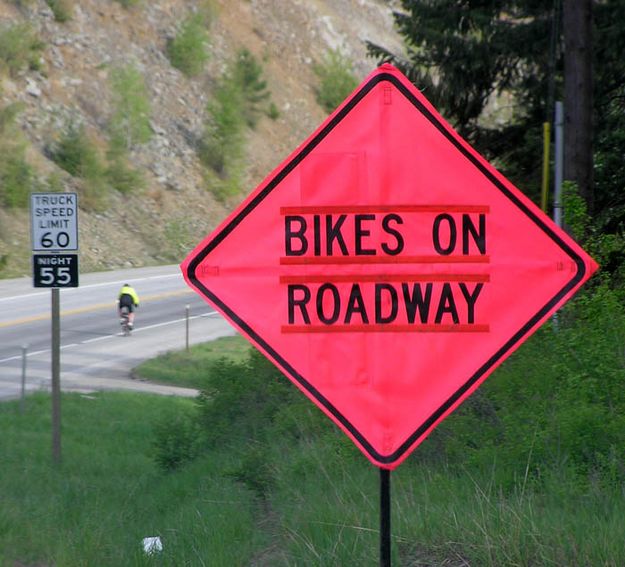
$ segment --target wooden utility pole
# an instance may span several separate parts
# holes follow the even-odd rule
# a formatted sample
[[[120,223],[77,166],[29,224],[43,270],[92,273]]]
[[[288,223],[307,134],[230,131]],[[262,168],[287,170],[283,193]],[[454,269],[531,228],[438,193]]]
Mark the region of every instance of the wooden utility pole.
[[[588,207],[588,211],[592,213],[594,202],[593,174],[592,135],[592,0],[563,0],[564,58],[564,179],[575,182]]]

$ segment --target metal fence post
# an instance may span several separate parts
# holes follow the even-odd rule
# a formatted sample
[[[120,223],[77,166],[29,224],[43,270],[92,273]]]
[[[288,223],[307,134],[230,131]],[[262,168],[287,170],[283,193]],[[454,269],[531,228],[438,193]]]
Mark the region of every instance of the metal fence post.
[[[22,364],[21,385],[20,408],[20,413],[24,414],[25,398],[25,393],[26,371],[26,367],[27,353],[28,345],[22,345]]]
[[[188,352],[189,348],[189,321],[190,309],[190,305],[187,304],[185,309],[186,313],[186,349]]]

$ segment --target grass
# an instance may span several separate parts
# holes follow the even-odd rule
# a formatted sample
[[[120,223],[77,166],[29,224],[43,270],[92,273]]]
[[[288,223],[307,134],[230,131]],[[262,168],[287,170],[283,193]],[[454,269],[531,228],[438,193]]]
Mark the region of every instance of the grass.
[[[225,337],[193,347],[188,351],[171,351],[155,359],[146,361],[135,368],[134,373],[137,378],[158,382],[166,382],[173,385],[195,388],[202,388],[205,384],[205,375],[207,367],[224,357],[230,360],[237,361],[244,360],[250,347],[249,343],[244,338],[238,336]]]
[[[480,439],[478,433],[464,430],[480,426],[471,419],[471,412],[457,412],[447,420],[441,434],[432,436],[392,474],[393,482],[392,496],[394,565],[475,565],[497,567],[505,565],[590,565],[615,566],[625,564],[625,550],[622,546],[625,529],[619,520],[625,509],[625,491],[621,483],[607,479],[580,477],[579,471],[563,462],[559,467],[545,463],[530,463],[530,455],[524,460],[512,460],[505,450],[491,450],[492,458],[475,459],[469,438]],[[253,442],[234,446],[245,455],[234,476],[260,498],[268,499],[276,524],[272,529],[279,543],[272,565],[374,565],[378,553],[377,470],[368,464],[356,448],[326,420],[305,418],[303,407],[315,418],[318,410],[304,400],[301,407],[279,413],[270,426],[258,424]],[[535,348],[541,349],[546,337],[532,342],[486,389],[499,400],[501,388],[517,387],[515,375],[527,384],[527,374],[536,373]],[[217,343],[191,352],[186,362],[178,366],[171,355],[149,362],[154,367],[183,368],[207,355],[207,365],[215,362],[215,355],[224,349]],[[249,398],[241,396],[242,408],[237,423],[254,411]],[[448,453],[443,456],[440,445],[444,435]],[[228,381],[224,388],[236,392],[236,385]],[[213,426],[225,430],[218,415]],[[541,350],[542,370],[549,360]],[[241,382],[253,387],[252,375]],[[485,401],[475,398],[478,409]],[[214,388],[214,380],[205,386]]]
[[[58,469],[51,465],[49,399],[48,395],[37,395],[27,399],[27,413],[19,416],[16,403],[0,404],[2,472],[0,476],[0,565],[27,564],[120,566],[125,565],[155,565],[154,561],[144,555],[141,545],[142,537],[159,535],[163,541],[162,564],[175,565],[189,564],[202,565],[198,557],[211,558],[215,565],[245,564],[257,543],[254,528],[254,504],[245,490],[228,478],[213,482],[218,469],[229,464],[229,455],[222,454],[197,462],[175,475],[160,473],[151,457],[152,425],[161,413],[173,406],[179,411],[188,411],[193,402],[170,398],[105,393],[92,396],[68,395],[63,396],[63,464]]]
[[[193,400],[130,394],[64,395],[63,400],[63,464],[57,468],[51,465],[49,396],[40,393],[27,399],[27,413],[20,416],[18,401],[0,405],[0,456],[0,565],[143,565],[366,566],[378,565],[378,472],[343,434],[298,392],[285,396],[291,385],[262,387],[278,377],[261,357],[249,357],[247,343],[239,337],[229,337],[182,352],[167,354],[141,366],[142,376],[189,386],[219,386],[233,407],[228,417],[212,414],[212,422],[204,422],[197,410],[222,403],[224,398]],[[526,474],[530,461],[501,465],[495,452],[491,466],[473,463],[468,457],[434,458],[441,440],[433,435],[392,474],[393,566],[593,566],[616,567],[625,564],[624,486],[592,477],[584,481],[564,463],[558,468],[544,466],[540,477]],[[190,460],[182,460],[167,472],[155,460],[156,429],[169,422],[170,441],[181,440],[178,429],[182,423],[218,428],[221,434]],[[165,550],[157,558],[144,555],[140,543],[145,536],[161,536]],[[501,466],[515,469],[515,482],[501,484]],[[236,426],[243,418],[252,424],[252,434],[243,436]],[[457,413],[448,418],[451,433],[463,417]],[[220,377],[217,382],[205,376],[211,366]]]

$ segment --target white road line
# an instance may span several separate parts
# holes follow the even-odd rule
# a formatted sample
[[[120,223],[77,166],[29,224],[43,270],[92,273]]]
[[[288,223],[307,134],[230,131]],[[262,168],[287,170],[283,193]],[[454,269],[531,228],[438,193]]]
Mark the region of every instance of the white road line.
[[[61,350],[86,344],[121,336],[122,336],[121,333],[112,334],[84,340],[78,343],[74,343],[60,346]],[[136,333],[186,321],[186,317],[183,318],[156,324],[138,328],[132,332]],[[215,315],[219,315],[219,313],[215,311],[211,311],[206,313],[192,316],[189,317],[189,320],[197,319],[205,317],[211,317]],[[21,359],[23,355],[17,355],[1,359],[0,360],[0,364],[7,362]],[[42,350],[33,352],[27,352],[27,358],[33,356],[49,353],[51,349]]]
[[[18,360],[22,358],[22,355],[18,355],[10,357],[4,359],[0,359],[0,363],[2,363],[14,360]],[[31,352],[27,352],[27,357],[42,354],[49,352],[49,348],[48,350],[43,350]]]
[[[81,285],[76,288],[69,288],[63,291],[70,291],[75,294],[83,290],[111,285],[120,285],[133,278],[127,278],[122,280],[117,280],[95,284]],[[35,297],[45,295],[49,295],[49,290],[38,292],[36,292],[8,297],[0,298],[0,302],[18,299]],[[172,278],[178,278],[183,280],[182,274],[170,274],[166,275],[153,276],[136,278],[134,281],[141,281],[161,279]]]
[[[87,344],[104,340],[108,339],[114,336],[118,336],[118,334],[114,334],[112,335],[105,335],[98,337],[82,341],[80,344]]]

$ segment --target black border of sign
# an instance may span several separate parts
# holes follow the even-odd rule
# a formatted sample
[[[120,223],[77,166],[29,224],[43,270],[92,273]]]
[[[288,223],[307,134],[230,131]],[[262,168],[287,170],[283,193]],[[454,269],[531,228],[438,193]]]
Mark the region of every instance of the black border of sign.
[[[271,180],[208,244],[188,265],[187,274],[189,280],[271,356],[281,368],[307,391],[340,423],[344,426],[370,455],[379,463],[388,464],[394,463],[474,385],[514,348],[528,332],[582,280],[586,272],[584,260],[529,208],[464,146],[458,141],[427,107],[413,95],[399,79],[390,73],[382,72],[369,80],[307,145],[303,147]],[[532,317],[449,398],[407,438],[397,450],[388,455],[379,454],[365,438],[316,388],[305,379],[242,319],[199,281],[194,272],[205,257],[221,243],[237,226],[305,158],[375,86],[384,81],[392,83],[448,140],[464,156],[495,186],[520,209],[576,263],[577,271],[568,283]]]

